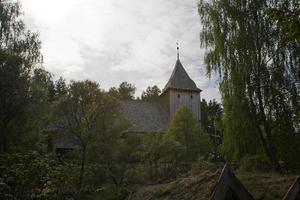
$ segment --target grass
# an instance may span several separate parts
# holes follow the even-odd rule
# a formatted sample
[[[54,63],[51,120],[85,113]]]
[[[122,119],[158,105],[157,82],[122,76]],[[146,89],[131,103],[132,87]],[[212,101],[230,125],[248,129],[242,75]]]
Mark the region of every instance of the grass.
[[[197,200],[205,200],[210,198],[220,174],[220,171],[214,173],[209,171],[205,171],[197,175],[187,175],[187,177],[182,177],[169,183],[147,186],[139,186],[133,195],[128,188],[109,186],[102,189],[97,193],[91,194],[83,194],[75,198],[75,200],[120,200],[127,199],[128,195],[131,193],[129,200]],[[238,172],[236,175],[241,182],[253,196],[257,200],[281,200],[293,182],[296,176],[294,175],[283,175],[272,173],[246,173]]]
[[[272,173],[273,174],[261,173],[240,173],[242,174],[237,174],[237,176],[243,184],[253,196],[256,200],[277,200],[282,199],[287,191],[294,181],[296,176],[294,175],[284,175]]]

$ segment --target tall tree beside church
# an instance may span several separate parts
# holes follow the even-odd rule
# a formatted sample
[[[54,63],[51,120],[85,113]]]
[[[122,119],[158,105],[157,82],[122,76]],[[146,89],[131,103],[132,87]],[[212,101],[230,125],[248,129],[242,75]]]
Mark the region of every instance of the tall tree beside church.
[[[114,87],[110,88],[108,92],[108,94],[109,94],[114,97],[118,99],[125,100],[132,100],[134,99],[134,95],[136,90],[136,88],[133,84],[126,82],[122,82],[119,86],[118,88]]]
[[[168,133],[169,137],[180,143],[184,148],[184,155],[185,159],[184,162],[191,162],[196,160],[200,156],[205,156],[211,151],[210,146],[210,142],[208,136],[202,129],[200,125],[194,117],[190,110],[186,106],[182,106],[178,108],[178,109],[172,119],[169,126]]]
[[[21,140],[25,134],[22,131],[24,123],[21,122],[22,116],[25,112],[25,109],[32,97],[30,93],[30,80],[32,71],[34,67],[40,60],[40,42],[38,38],[38,35],[27,30],[22,20],[20,5],[18,2],[12,1],[0,1],[0,78],[0,150],[5,151],[12,142],[12,135]]]
[[[155,86],[150,87],[152,86],[148,86],[146,90],[147,91],[143,91],[141,97],[142,100],[147,101],[157,101],[159,98],[159,94],[160,96],[161,90],[157,87],[159,86],[153,85]]]
[[[222,131],[222,113],[223,111],[220,103],[216,102],[216,100],[215,99],[211,100],[207,103],[205,99],[202,99],[201,104],[201,123],[204,130],[209,134],[215,134],[217,131],[220,132]]]
[[[100,89],[98,84],[94,82],[86,80],[86,81],[71,82],[67,94],[59,99],[54,108],[55,125],[60,129],[66,133],[73,136],[79,143],[81,150],[81,167],[79,181],[79,186],[80,190],[82,187],[85,169],[86,159],[87,153],[92,144],[94,144],[100,137],[105,136],[107,132],[116,122],[116,118],[120,108],[116,100],[105,93]]]
[[[260,1],[248,0],[240,0],[230,1],[224,0],[207,2],[203,0],[199,2],[199,12],[203,28],[201,32],[201,45],[209,49],[205,57],[208,75],[214,72],[220,73],[220,88],[224,109],[225,122],[224,143],[223,147],[225,152],[230,152],[234,149],[239,152],[237,158],[249,154],[256,153],[256,149],[261,148],[274,166],[279,169],[278,159],[293,163],[288,156],[297,156],[297,153],[287,152],[292,147],[296,147],[296,142],[299,138],[294,127],[299,123],[295,117],[299,107],[299,76],[300,72],[298,55],[294,54],[296,46],[288,47],[282,43],[277,24],[269,19],[267,12],[270,7],[276,7],[280,1],[264,0]],[[234,159],[233,153],[225,153],[229,159]],[[246,147],[242,141],[243,137],[249,140]],[[297,4],[293,0],[290,5]]]

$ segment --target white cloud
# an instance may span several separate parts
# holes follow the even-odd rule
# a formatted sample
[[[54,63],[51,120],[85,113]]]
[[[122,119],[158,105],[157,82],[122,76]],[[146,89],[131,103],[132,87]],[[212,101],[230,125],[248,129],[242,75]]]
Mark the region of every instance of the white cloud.
[[[147,86],[156,84],[163,89],[170,75],[176,60],[176,41],[180,42],[181,60],[189,74],[203,91],[202,97],[211,99],[215,98],[219,100],[220,96],[213,81],[208,80],[203,62],[204,52],[199,46],[200,21],[197,12],[197,2],[193,0],[175,0],[171,1],[157,0],[130,0],[124,1],[114,0],[21,0],[25,14],[25,21],[31,29],[39,31],[43,43],[42,50],[46,68],[57,76],[61,75],[68,79],[84,79],[88,78],[99,82],[101,86],[107,89],[118,84],[123,81],[127,81],[137,85],[139,95]]]

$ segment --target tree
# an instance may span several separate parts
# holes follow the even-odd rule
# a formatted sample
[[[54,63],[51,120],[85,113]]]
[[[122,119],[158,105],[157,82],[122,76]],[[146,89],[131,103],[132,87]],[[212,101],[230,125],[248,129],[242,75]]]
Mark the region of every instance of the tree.
[[[62,77],[59,78],[59,79],[55,81],[54,88],[54,99],[58,99],[63,96],[67,94],[67,85],[64,78]]]
[[[77,81],[79,82],[72,81],[69,86],[67,94],[60,99],[56,104],[54,110],[56,118],[56,122],[55,123],[57,127],[66,133],[71,135],[77,139],[81,152],[81,166],[79,180],[79,188],[82,188],[87,152],[92,144],[98,140],[101,136],[106,135],[107,131],[116,123],[116,118],[119,112],[120,107],[116,100],[107,95],[100,89],[98,84],[94,82],[86,80],[87,81]]]
[[[40,42],[38,38],[38,35],[27,30],[22,20],[20,6],[19,2],[1,1],[0,4],[0,75],[0,83],[0,151],[7,151],[11,143],[13,143],[11,136],[13,135],[17,135],[16,139],[25,135],[21,131],[24,125],[20,121],[31,98],[30,89],[30,80],[32,71],[34,67],[40,60]]]
[[[286,149],[279,147],[285,142],[291,145],[294,141],[299,140],[293,125],[298,124],[295,116],[299,109],[299,60],[299,56],[295,53],[299,45],[286,46],[282,41],[275,22],[269,19],[266,11],[270,8],[275,7],[281,2],[268,0],[258,1],[251,0],[243,1],[242,0],[232,1],[221,0],[212,2],[200,1],[199,6],[199,12],[203,28],[201,32],[201,43],[203,47],[208,47],[209,50],[205,57],[205,61],[207,65],[207,71],[209,75],[213,72],[219,73],[220,77],[220,88],[224,109],[224,115],[226,119],[224,125],[224,141],[228,137],[228,142],[224,143],[225,153],[231,149],[243,152],[242,156],[248,153],[253,153],[252,148],[263,149],[265,154],[276,168],[280,170],[279,160],[289,161],[284,153]],[[248,140],[252,141],[261,141],[258,143],[252,142],[248,145],[256,145],[246,150],[244,144],[234,140]],[[243,124],[240,119],[246,119],[245,124],[235,129],[236,122]],[[239,133],[243,130],[252,130],[247,132]],[[297,3],[292,0],[291,5]],[[229,110],[233,107],[238,110]],[[300,153],[293,153],[294,156]]]
[[[134,95],[136,90],[136,87],[134,85],[127,82],[122,82],[119,86],[119,88],[115,88],[115,87],[110,88],[108,94],[109,94],[114,97],[118,99],[125,100],[132,100],[134,99]]]
[[[271,20],[273,20],[276,24],[277,22],[277,27],[281,33],[282,35],[283,42],[288,43],[293,43],[297,42],[299,46],[300,42],[300,18],[299,20],[300,12],[300,4],[295,1],[286,0],[282,0],[277,4],[267,10],[267,14]]]
[[[160,180],[167,180],[176,177],[177,173],[176,168],[183,160],[185,155],[184,150],[185,152],[185,147],[168,134],[162,133],[155,134],[143,135],[143,144],[142,159],[145,163],[145,167],[147,172],[148,172],[151,183],[156,183]]]
[[[215,99],[211,100],[207,103],[205,99],[202,99],[201,104],[201,123],[204,130],[210,135],[214,134],[217,132],[221,132],[218,134],[221,134],[222,130],[222,113],[223,111],[220,103],[216,102],[216,100]]]
[[[155,85],[151,87],[149,85],[146,90],[147,91],[143,91],[141,96],[141,100],[148,101],[157,101],[159,98],[159,94],[160,96],[161,90]]]
[[[170,126],[168,130],[168,134],[181,144],[185,147],[185,162],[191,162],[196,160],[200,156],[206,156],[210,151],[210,142],[207,134],[202,130],[200,125],[193,116],[193,115],[187,107],[183,106],[178,109],[175,114],[171,121]]]

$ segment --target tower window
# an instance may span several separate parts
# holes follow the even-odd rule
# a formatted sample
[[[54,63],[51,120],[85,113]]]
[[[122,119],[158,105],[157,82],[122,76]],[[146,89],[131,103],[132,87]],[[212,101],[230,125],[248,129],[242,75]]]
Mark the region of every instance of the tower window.
[[[193,99],[193,95],[191,95],[191,99]]]
[[[180,98],[180,94],[178,94],[177,97]]]

